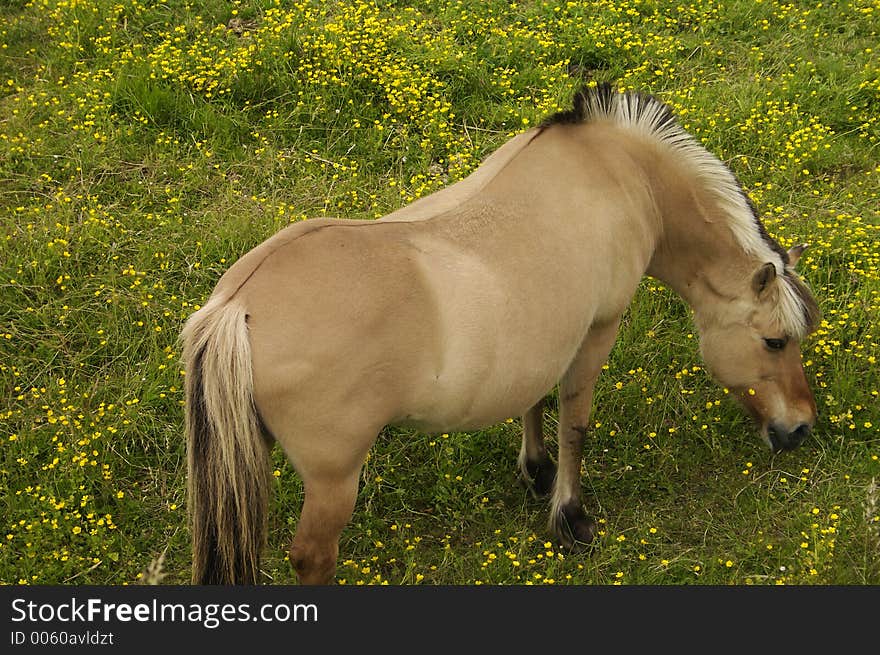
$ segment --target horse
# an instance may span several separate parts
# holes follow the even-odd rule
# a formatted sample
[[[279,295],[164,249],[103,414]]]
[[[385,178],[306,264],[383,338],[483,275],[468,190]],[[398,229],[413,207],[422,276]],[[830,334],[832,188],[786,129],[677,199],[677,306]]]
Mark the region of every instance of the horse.
[[[670,107],[650,94],[599,85],[578,90],[572,105],[508,140],[466,178],[376,220],[312,219],[289,225],[242,256],[222,276],[205,305],[188,318],[181,333],[185,375],[188,493],[195,584],[252,584],[258,582],[260,553],[267,540],[270,446],[277,441],[303,483],[304,499],[288,556],[300,584],[330,584],[335,578],[340,535],[355,509],[360,471],[372,446],[385,426],[410,426],[418,432],[469,431],[522,415],[519,475],[537,494],[551,493],[549,529],[568,550],[594,541],[598,528],[581,501],[581,460],[596,380],[616,338],[621,319],[645,274],[664,282],[691,307],[707,372],[745,405],[766,444],[775,452],[795,448],[811,433],[818,413],[801,363],[800,342],[816,328],[820,313],[814,296],[794,269],[806,245],[784,249],[769,235],[732,171],[682,127]],[[557,463],[549,456],[541,426],[545,397],[559,388]]]

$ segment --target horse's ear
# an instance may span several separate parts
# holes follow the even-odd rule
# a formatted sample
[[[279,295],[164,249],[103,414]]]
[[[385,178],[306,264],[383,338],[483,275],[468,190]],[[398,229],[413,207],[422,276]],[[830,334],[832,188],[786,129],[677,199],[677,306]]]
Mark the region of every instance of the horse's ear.
[[[794,268],[797,264],[802,254],[809,246],[809,244],[803,243],[794,246],[788,250],[787,254],[788,256],[788,267]]]
[[[757,296],[760,296],[774,280],[777,274],[775,265],[771,262],[767,262],[760,267],[753,277],[752,286]]]

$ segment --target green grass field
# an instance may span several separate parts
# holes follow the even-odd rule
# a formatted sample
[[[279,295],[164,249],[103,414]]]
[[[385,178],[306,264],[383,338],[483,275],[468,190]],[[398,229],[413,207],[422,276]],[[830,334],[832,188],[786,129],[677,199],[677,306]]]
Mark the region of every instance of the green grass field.
[[[565,105],[584,81],[607,81],[652,92],[673,106],[684,125],[735,170],[769,230],[783,245],[810,242],[800,267],[824,311],[822,326],[804,345],[804,360],[821,415],[814,434],[798,451],[772,456],[740,410],[702,370],[689,310],[678,297],[648,278],[639,289],[599,385],[584,460],[584,497],[604,529],[593,553],[561,553],[549,539],[546,501],[532,499],[516,481],[519,417],[479,433],[431,435],[386,429],[365,465],[356,513],[342,537],[337,580],[351,584],[880,584],[880,371],[880,121],[880,1],[636,0],[557,3],[442,0],[410,3],[181,0],[4,0],[0,10],[0,583],[81,584],[185,583],[189,578],[179,328],[236,258],[289,222],[329,215],[369,221],[466,175],[509,137]],[[299,479],[277,450],[273,454],[277,483],[263,568],[266,582],[293,583],[286,553],[302,500]]]

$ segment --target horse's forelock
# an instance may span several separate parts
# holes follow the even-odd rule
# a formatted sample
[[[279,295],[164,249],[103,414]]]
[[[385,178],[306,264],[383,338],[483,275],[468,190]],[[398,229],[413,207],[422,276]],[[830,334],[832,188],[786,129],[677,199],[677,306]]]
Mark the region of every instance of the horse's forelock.
[[[771,294],[767,299],[771,306],[771,320],[784,334],[797,340],[802,341],[817,328],[821,317],[819,309],[815,299],[806,285],[792,269],[786,268],[783,274],[776,277]]]
[[[790,308],[797,320],[798,329],[794,334],[801,340],[816,330],[821,320],[821,312],[814,296],[810,290],[797,274],[788,269],[783,277],[788,294],[791,298],[793,307]]]

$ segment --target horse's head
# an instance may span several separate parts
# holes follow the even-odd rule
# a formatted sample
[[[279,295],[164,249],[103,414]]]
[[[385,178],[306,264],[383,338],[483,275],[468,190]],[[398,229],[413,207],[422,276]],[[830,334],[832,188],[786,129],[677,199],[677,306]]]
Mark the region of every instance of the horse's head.
[[[746,287],[720,311],[712,313],[712,319],[700,323],[701,351],[710,372],[715,379],[736,395],[759,425],[762,437],[774,451],[789,450],[798,446],[811,432],[817,416],[816,405],[802,366],[800,348],[801,340],[814,329],[818,320],[818,309],[812,295],[792,270],[806,246],[797,246],[789,250],[785,273],[781,277],[773,263],[763,264],[755,271]]]

